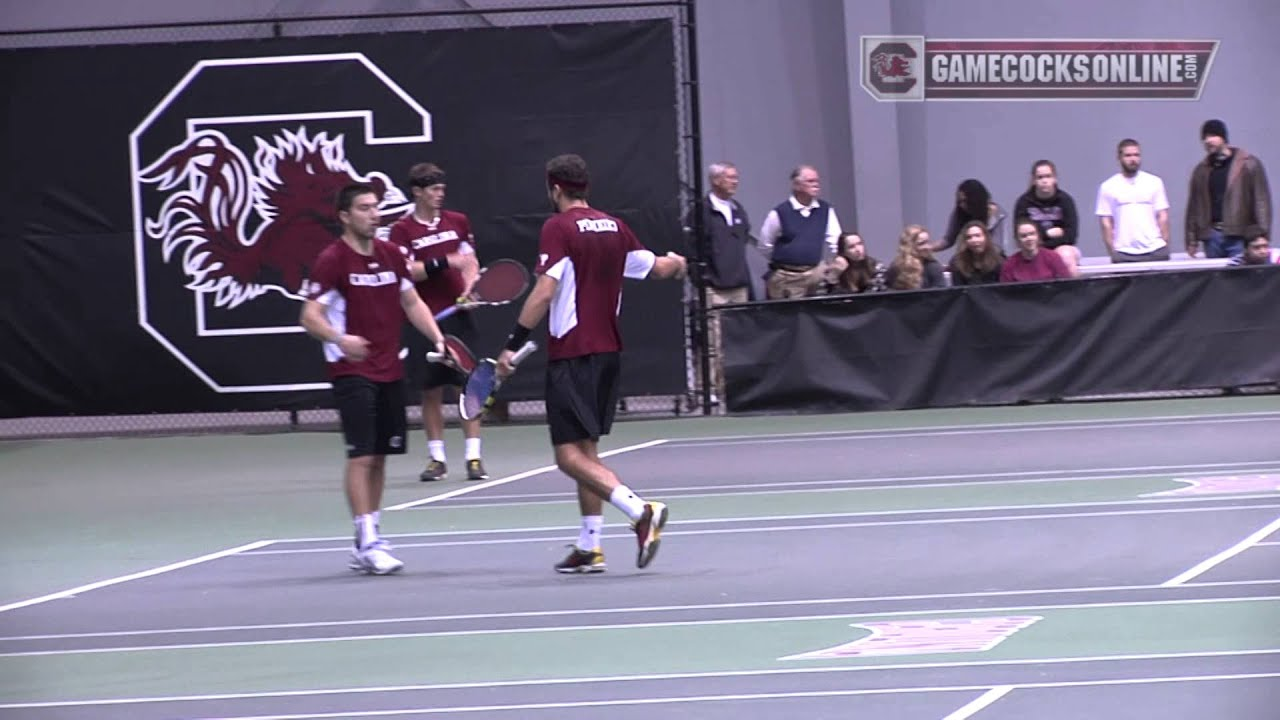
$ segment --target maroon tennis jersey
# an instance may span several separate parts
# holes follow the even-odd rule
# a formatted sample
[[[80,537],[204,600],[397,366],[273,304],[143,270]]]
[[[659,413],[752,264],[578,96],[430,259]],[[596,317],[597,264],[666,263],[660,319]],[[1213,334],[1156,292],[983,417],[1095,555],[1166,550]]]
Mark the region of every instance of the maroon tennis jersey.
[[[595,209],[574,207],[547,219],[541,231],[538,263],[535,272],[557,278],[558,285],[550,305],[548,358],[554,360],[623,350],[618,324],[623,278],[644,279],[655,264],[655,255],[642,246],[631,230],[620,220]]]
[[[413,260],[421,262],[445,257],[452,253],[474,251],[471,245],[472,233],[469,220],[465,214],[449,210],[441,210],[441,216],[433,223],[420,222],[411,211],[391,226],[389,238],[393,243],[405,248],[411,253]],[[461,270],[449,268],[416,284],[419,295],[435,315],[455,303],[467,287]]]
[[[329,323],[340,332],[365,338],[369,343],[369,354],[364,360],[356,362],[344,358],[336,343],[323,343],[330,379],[345,375],[358,375],[377,382],[390,382],[403,378],[403,365],[399,355],[402,327],[405,317],[400,298],[402,292],[413,287],[404,251],[387,241],[374,239],[372,256],[361,255],[339,238],[321,252],[315,263],[308,281],[303,284],[303,297],[324,304]]]

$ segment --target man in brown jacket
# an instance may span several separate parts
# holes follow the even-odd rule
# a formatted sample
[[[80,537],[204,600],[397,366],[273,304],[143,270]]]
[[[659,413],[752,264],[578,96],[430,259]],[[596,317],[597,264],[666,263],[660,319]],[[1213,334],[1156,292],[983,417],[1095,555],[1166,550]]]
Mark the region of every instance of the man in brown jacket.
[[[1207,258],[1237,257],[1243,253],[1246,238],[1269,237],[1272,214],[1268,183],[1261,161],[1243,149],[1228,144],[1227,128],[1222,120],[1214,119],[1205,122],[1200,130],[1207,157],[1192,170],[1186,213],[1185,241],[1188,254],[1194,256],[1203,242]]]

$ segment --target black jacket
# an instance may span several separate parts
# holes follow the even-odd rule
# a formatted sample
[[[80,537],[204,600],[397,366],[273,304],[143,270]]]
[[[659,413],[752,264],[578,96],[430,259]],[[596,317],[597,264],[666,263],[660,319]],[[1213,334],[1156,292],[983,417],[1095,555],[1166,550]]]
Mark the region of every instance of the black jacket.
[[[1053,227],[1060,227],[1064,233],[1062,237],[1056,238],[1043,237],[1043,247],[1054,248],[1063,245],[1077,245],[1079,225],[1076,205],[1072,196],[1060,189],[1056,191],[1055,195],[1047,199],[1040,199],[1032,187],[1016,200],[1014,218],[1027,217],[1041,226],[1042,231],[1047,231]]]
[[[705,279],[706,285],[720,289],[729,289],[750,286],[751,280],[746,255],[746,245],[754,242],[751,235],[749,222],[745,209],[735,198],[727,201],[733,207],[733,225],[728,224],[724,216],[713,207],[707,197],[703,197],[686,219],[686,226],[693,229],[693,212],[701,213],[703,237],[694,239],[698,256],[705,256],[707,263]]]

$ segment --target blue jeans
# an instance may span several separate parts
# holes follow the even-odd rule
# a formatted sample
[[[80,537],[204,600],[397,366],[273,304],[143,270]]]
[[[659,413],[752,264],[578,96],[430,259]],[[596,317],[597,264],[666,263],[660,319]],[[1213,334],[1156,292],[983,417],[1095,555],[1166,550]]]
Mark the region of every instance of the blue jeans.
[[[1237,257],[1243,254],[1245,243],[1245,238],[1241,236],[1226,236],[1219,230],[1213,230],[1205,243],[1205,258],[1220,258]]]

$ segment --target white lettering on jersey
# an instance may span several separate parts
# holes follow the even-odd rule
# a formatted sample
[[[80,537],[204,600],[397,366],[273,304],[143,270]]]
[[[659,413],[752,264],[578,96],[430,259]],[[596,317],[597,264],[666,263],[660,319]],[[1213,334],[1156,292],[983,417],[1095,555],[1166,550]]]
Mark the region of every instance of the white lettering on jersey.
[[[442,232],[421,237],[413,240],[413,245],[414,249],[419,249],[441,243],[458,240],[459,236],[457,232],[453,230],[447,230]]]
[[[373,287],[394,284],[398,281],[398,277],[396,273],[391,271],[382,271],[384,272],[361,274],[363,273],[353,273],[349,274],[349,281],[352,286],[369,286]]]
[[[595,233],[606,232],[618,232],[619,228],[617,222],[611,219],[590,219],[584,218],[576,221],[577,228],[580,233],[584,233],[591,232]]]

